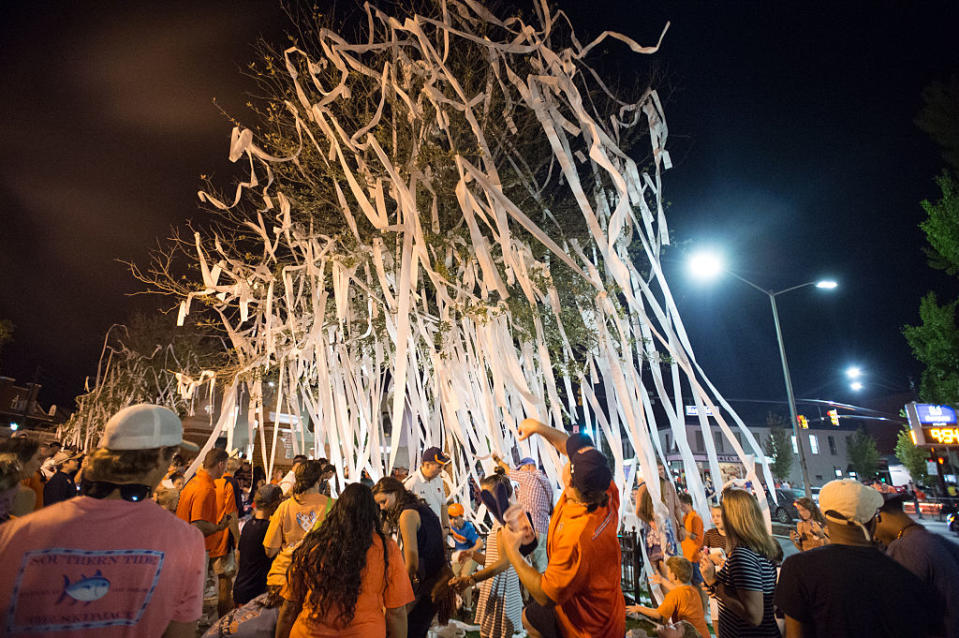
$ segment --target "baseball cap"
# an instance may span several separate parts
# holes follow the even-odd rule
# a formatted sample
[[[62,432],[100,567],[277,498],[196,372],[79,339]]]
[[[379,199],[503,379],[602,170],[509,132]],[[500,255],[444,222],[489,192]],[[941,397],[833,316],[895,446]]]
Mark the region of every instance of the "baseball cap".
[[[608,488],[613,476],[605,457],[599,450],[594,447],[593,442],[589,437],[582,434],[573,434],[567,439],[566,450],[571,463],[571,485],[581,491],[587,492],[604,491]]]
[[[51,465],[58,466],[70,460],[79,458],[84,455],[81,453],[76,453],[65,450],[61,450],[54,455],[51,460]]]
[[[171,410],[161,406],[149,404],[136,404],[123,409],[110,418],[105,427],[99,446],[114,450],[141,450],[165,447],[178,446],[189,452],[199,452],[199,446],[183,440],[183,431],[181,419]]]
[[[819,499],[819,505],[822,512],[825,516],[834,520],[852,523],[862,526],[872,520],[884,502],[883,496],[876,490],[853,479],[832,480],[821,489]]]
[[[536,465],[536,461],[531,457],[525,457],[520,460],[516,466],[518,469],[527,465]]]
[[[439,447],[434,446],[429,448],[428,448],[423,452],[421,460],[424,462],[435,462],[444,465],[450,462],[450,458],[444,454]]]
[[[448,515],[453,518],[464,515],[464,508],[462,504],[458,503],[453,503],[448,506]]]

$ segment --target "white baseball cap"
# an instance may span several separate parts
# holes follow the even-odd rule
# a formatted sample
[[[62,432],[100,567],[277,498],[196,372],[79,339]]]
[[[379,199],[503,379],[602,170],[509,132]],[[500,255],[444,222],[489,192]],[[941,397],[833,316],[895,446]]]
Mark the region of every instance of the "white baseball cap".
[[[110,418],[105,427],[100,443],[101,447],[114,450],[141,450],[177,446],[191,452],[199,452],[199,446],[183,440],[183,429],[181,420],[172,410],[161,406],[149,404],[138,404],[124,408]]]
[[[824,515],[834,520],[849,522],[862,526],[872,520],[884,502],[882,495],[876,490],[853,479],[841,479],[831,481],[822,487],[819,498],[819,506]]]

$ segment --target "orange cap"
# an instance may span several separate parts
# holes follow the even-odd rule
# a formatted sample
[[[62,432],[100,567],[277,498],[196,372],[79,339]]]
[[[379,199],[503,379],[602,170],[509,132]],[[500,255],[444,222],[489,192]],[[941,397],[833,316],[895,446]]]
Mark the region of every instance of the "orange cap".
[[[452,517],[464,516],[464,508],[461,504],[457,503],[453,503],[448,506],[448,516]]]

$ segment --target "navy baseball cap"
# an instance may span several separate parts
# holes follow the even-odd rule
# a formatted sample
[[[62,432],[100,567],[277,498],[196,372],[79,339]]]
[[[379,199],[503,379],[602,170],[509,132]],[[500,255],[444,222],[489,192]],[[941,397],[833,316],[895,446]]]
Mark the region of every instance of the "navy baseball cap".
[[[609,486],[612,476],[607,460],[601,452],[594,447],[594,443],[589,437],[582,434],[573,434],[568,438],[566,446],[567,454],[570,460],[571,485],[582,492],[605,491]]]
[[[450,458],[444,454],[439,447],[434,446],[429,448],[424,451],[421,458],[422,462],[435,462],[444,465],[450,462]]]
[[[520,460],[516,466],[518,468],[528,465],[536,465],[536,461],[531,457],[525,457]]]

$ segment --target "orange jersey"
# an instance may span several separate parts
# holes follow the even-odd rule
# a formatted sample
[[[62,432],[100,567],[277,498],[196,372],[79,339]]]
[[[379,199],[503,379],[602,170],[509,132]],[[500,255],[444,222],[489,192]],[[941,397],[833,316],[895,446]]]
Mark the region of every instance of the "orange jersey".
[[[625,633],[625,605],[621,587],[621,553],[617,536],[618,524],[619,494],[615,484],[611,482],[607,492],[609,499],[608,505],[588,513],[585,505],[568,500],[565,490],[556,506],[550,524],[547,544],[549,561],[541,581],[544,592],[557,603],[555,610],[565,638],[621,638]]]
[[[192,523],[200,520],[216,525],[218,521],[217,516],[217,503],[215,483],[211,475],[201,468],[191,480],[186,483],[181,491],[176,514],[181,519],[188,523]],[[216,547],[216,534],[204,537],[205,550],[212,553]]]
[[[691,511],[684,516],[683,525],[687,535],[681,543],[683,555],[686,559],[692,562],[698,562],[704,541],[704,525],[701,517],[695,511]]]

